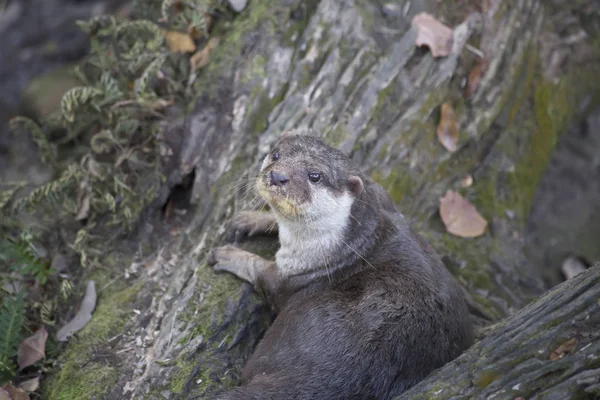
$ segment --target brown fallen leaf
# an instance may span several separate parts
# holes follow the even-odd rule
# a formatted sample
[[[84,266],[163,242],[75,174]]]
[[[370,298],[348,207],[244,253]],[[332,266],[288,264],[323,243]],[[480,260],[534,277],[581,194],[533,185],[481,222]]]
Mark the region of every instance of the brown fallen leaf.
[[[453,40],[453,30],[439,21],[434,17],[427,13],[420,13],[413,18],[412,25],[416,26],[418,30],[416,42],[416,46],[427,46],[434,57],[443,57],[449,55],[452,48]]]
[[[8,393],[8,399],[13,400],[30,400],[30,398],[28,394],[22,389],[16,387],[9,383],[9,384],[5,385],[2,389]],[[0,399],[2,398],[0,394]]]
[[[196,50],[196,46],[192,38],[186,33],[179,32],[175,31],[167,31],[165,35],[166,35],[167,45],[170,51],[178,53],[191,53]]]
[[[212,37],[203,49],[196,52],[190,59],[191,65],[193,70],[198,70],[202,68],[208,64],[210,59],[210,54],[214,47],[218,45],[219,40],[215,37]]]
[[[0,400],[11,400],[10,396],[8,392],[2,388],[0,388]]]
[[[31,379],[29,379],[20,383],[19,387],[29,393],[34,392],[39,388],[40,378],[39,376],[38,376]]]
[[[62,342],[67,341],[69,337],[80,330],[91,320],[93,311],[94,311],[96,303],[96,297],[95,282],[91,280],[88,282],[86,291],[80,308],[75,317],[59,330],[56,335],[58,341]]]
[[[453,152],[457,150],[458,137],[459,135],[454,111],[452,107],[449,103],[443,103],[441,107],[441,114],[440,121],[437,127],[437,136],[439,141],[448,151]]]
[[[555,361],[563,358],[566,353],[571,353],[576,347],[578,343],[577,339],[573,338],[564,342],[558,346],[555,350],[551,352],[550,356],[550,360]]]
[[[43,324],[42,327],[36,331],[33,335],[23,340],[20,344],[18,350],[18,359],[19,371],[31,365],[45,357],[45,345],[48,334]]]
[[[486,58],[481,58],[475,66],[471,70],[468,76],[466,85],[464,93],[465,98],[469,98],[475,93],[479,86],[481,79],[487,68],[488,62]]]
[[[487,226],[487,222],[479,213],[473,205],[456,192],[448,190],[444,196],[440,199],[440,215],[447,231],[456,236],[467,238],[471,238],[481,236],[485,231]]]

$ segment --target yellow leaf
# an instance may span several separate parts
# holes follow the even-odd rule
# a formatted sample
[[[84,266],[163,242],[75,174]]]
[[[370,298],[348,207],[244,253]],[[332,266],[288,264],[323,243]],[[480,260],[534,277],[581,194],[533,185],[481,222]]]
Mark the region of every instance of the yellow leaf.
[[[166,34],[167,45],[169,49],[173,52],[186,53],[191,53],[196,50],[196,46],[193,40],[188,34],[175,31],[167,31]]]

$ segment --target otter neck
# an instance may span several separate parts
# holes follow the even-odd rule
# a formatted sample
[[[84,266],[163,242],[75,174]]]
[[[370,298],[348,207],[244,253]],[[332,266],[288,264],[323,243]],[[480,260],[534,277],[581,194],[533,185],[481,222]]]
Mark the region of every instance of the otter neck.
[[[348,228],[353,200],[351,194],[344,194],[333,201],[329,200],[326,204],[317,204],[313,202],[308,213],[297,219],[290,219],[276,214],[279,230],[279,238],[281,246],[276,255],[276,262],[280,276],[285,278],[297,275],[309,273],[317,275],[321,272],[325,274],[331,273],[334,266],[339,263],[339,256],[346,246],[344,237]]]

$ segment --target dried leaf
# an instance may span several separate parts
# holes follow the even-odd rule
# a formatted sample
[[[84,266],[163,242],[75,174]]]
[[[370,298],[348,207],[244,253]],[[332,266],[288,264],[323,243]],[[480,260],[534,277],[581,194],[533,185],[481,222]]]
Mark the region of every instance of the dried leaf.
[[[174,52],[183,53],[190,53],[196,51],[196,46],[192,38],[188,34],[180,32],[174,31],[167,31],[166,34],[167,45],[170,51]]]
[[[584,263],[576,257],[570,256],[563,260],[561,269],[564,275],[567,280],[572,279],[580,273],[585,271],[586,267]]]
[[[19,387],[29,393],[36,391],[39,388],[40,378],[38,375],[37,377],[24,381],[19,384]]]
[[[28,394],[22,389],[16,387],[11,384],[5,385],[2,389],[8,393],[8,399],[13,400],[30,400],[30,398]],[[0,394],[0,399],[2,399],[2,394]]]
[[[473,205],[456,192],[448,190],[444,196],[440,200],[440,214],[447,231],[452,234],[460,237],[471,238],[480,236],[485,232],[487,225],[487,221],[481,216]]]
[[[209,64],[210,54],[214,47],[218,46],[218,38],[211,38],[204,48],[198,51],[192,56],[190,60],[191,64],[193,70],[198,70]]]
[[[469,74],[467,79],[467,83],[465,88],[464,95],[467,98],[471,97],[475,93],[479,86],[482,77],[487,68],[488,64],[487,59],[483,58],[478,60],[478,62],[471,70]]]
[[[95,281],[89,280],[87,285],[87,289],[80,308],[78,312],[73,319],[59,330],[56,335],[58,341],[67,341],[69,337],[80,330],[91,320],[93,311],[94,311],[96,303],[96,298]]]
[[[91,199],[90,193],[86,193],[83,198],[78,211],[77,215],[75,219],[79,221],[83,220],[87,218],[90,210],[90,197]]]
[[[0,388],[0,400],[11,400],[10,396],[8,392],[2,388]]]
[[[458,136],[458,131],[455,114],[452,106],[448,103],[443,103],[441,107],[441,117],[437,129],[437,136],[439,141],[448,151],[453,152],[457,150]]]
[[[564,342],[558,346],[555,350],[551,352],[550,356],[550,360],[555,361],[563,358],[566,353],[571,353],[576,347],[578,343],[577,339],[573,338]]]
[[[33,335],[23,340],[20,344],[18,350],[18,359],[19,371],[31,365],[45,357],[45,345],[48,334],[44,325],[33,334]]]
[[[439,21],[434,17],[427,13],[421,13],[413,17],[412,24],[418,28],[418,32],[416,42],[416,46],[427,46],[434,57],[443,57],[449,55],[452,48],[453,40],[453,30]]]

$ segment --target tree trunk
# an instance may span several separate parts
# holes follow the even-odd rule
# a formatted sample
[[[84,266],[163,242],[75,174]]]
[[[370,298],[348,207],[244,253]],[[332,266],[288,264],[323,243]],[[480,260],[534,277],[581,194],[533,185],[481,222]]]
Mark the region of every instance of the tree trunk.
[[[400,398],[449,398],[453,396],[535,397],[550,392],[552,398],[598,389],[592,369],[600,367],[594,353],[598,353],[598,301],[600,270],[596,268],[560,286],[527,307],[523,307],[548,289],[543,269],[530,262],[523,251],[525,225],[538,185],[559,136],[582,110],[578,106],[598,79],[583,81],[582,76],[593,77],[594,68],[578,59],[562,64],[544,76],[549,56],[563,49],[556,44],[541,46],[549,21],[539,0],[487,1],[483,11],[469,1],[400,1],[383,5],[376,1],[254,0],[226,29],[195,85],[198,96],[192,111],[183,119],[164,122],[164,137],[174,150],[172,168],[156,205],[162,205],[186,177],[193,180],[191,199],[195,206],[173,235],[160,238],[156,255],[126,267],[132,288],[101,294],[95,315],[80,340],[69,345],[62,371],[47,383],[48,392],[57,399],[103,372],[103,386],[112,388],[108,398],[199,398],[218,387],[236,385],[241,367],[271,320],[269,309],[249,287],[229,275],[215,274],[205,263],[210,248],[221,243],[223,225],[232,214],[253,204],[235,182],[246,181],[274,140],[287,128],[309,129],[345,151],[391,194],[394,201],[443,257],[444,262],[465,289],[474,315],[482,326],[521,311],[501,323],[488,336],[455,361]],[[489,230],[477,239],[462,239],[446,233],[437,212],[440,198],[449,188],[463,193],[489,222]],[[412,16],[426,10],[455,28],[453,48],[450,56],[434,60],[429,51],[415,47],[416,31],[411,25]],[[456,112],[460,133],[459,150],[450,154],[435,139],[441,103],[450,103]],[[467,42],[482,51],[488,64],[473,95],[465,100],[463,83],[479,58],[467,49]],[[118,321],[126,328],[108,342],[91,334],[109,321]],[[556,361],[548,361],[551,350],[572,337],[578,341],[574,352]],[[277,243],[265,239],[246,244],[253,251],[271,255]],[[460,183],[469,174],[474,185],[464,188]],[[126,313],[136,308],[141,314]]]
[[[503,399],[567,399],[571,398],[596,399],[600,397],[600,267],[595,267],[556,287],[512,316],[498,324],[491,333],[456,360],[437,371],[397,399],[445,399],[468,398]]]

